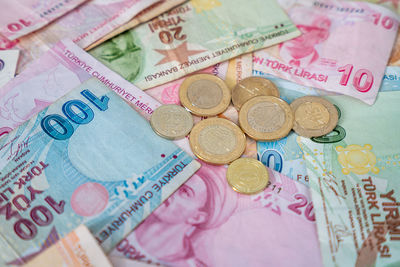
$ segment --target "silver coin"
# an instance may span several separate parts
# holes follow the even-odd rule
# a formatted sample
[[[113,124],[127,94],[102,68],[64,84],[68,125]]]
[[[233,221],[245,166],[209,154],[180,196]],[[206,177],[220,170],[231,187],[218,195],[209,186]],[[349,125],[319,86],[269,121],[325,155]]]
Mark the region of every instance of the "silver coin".
[[[162,105],[154,111],[151,117],[150,122],[151,126],[156,133],[162,137],[168,139],[173,140],[183,138],[190,133],[193,126],[193,119],[191,114],[187,110],[180,106],[176,105]]]

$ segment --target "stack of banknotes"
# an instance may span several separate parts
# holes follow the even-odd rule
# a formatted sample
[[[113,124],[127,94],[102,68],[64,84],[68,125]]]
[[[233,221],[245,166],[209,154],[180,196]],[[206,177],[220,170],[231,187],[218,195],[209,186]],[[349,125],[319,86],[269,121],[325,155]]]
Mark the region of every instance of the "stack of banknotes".
[[[339,0],[0,0],[0,266],[58,267],[67,266],[123,267],[128,266],[257,266],[358,266],[400,266],[400,0],[347,1]],[[288,121],[276,112],[278,101],[286,107],[291,120],[277,136],[259,137],[253,130],[270,133],[282,121]],[[328,131],[313,131],[314,124],[325,124],[326,114],[317,103],[328,103],[336,117]],[[300,112],[294,108],[299,99],[318,99]],[[256,106],[246,109],[250,102],[263,98],[272,100],[256,111]],[[299,116],[310,129],[304,132],[298,130]]]

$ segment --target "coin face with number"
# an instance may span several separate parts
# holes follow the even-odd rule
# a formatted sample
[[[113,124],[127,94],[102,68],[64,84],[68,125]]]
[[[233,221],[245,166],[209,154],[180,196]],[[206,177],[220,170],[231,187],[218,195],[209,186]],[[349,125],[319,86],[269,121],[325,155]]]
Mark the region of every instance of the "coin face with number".
[[[172,140],[177,139],[183,138],[188,135],[191,130],[193,126],[193,119],[191,114],[187,110],[180,106],[176,105],[163,105],[153,111],[150,121],[151,126],[156,133],[162,137]]]
[[[259,161],[255,159],[251,158],[240,158],[231,163],[228,168],[226,176],[229,185],[236,191],[243,194],[255,194],[260,192],[264,190],[267,186],[269,180],[269,176],[268,171],[264,165]]]
[[[201,121],[194,126],[190,134],[190,145],[193,152],[197,157],[206,162],[214,164],[227,164],[240,157],[244,152],[246,144],[246,138],[244,134],[238,126],[232,122],[228,120],[220,118],[210,118]]]
[[[181,104],[194,114],[200,116],[215,116],[225,111],[229,105],[231,100],[231,94],[229,89],[223,80],[213,75],[207,74],[197,74],[186,78],[180,87],[179,95]]]
[[[262,140],[267,141],[280,139],[288,135],[293,126],[294,117],[291,107],[283,100],[273,96],[259,96],[251,99],[244,104],[240,110],[239,115],[239,123],[244,132],[252,138],[256,140]]]
[[[307,96],[296,99],[292,102],[290,106],[292,107],[294,114],[295,119],[293,129],[296,133],[302,136],[307,137],[316,137],[324,135],[330,133],[336,126],[338,122],[338,112],[334,105],[327,100],[323,98],[314,96]]]
[[[269,80],[261,77],[248,77],[239,82],[232,90],[232,101],[235,108],[240,109],[242,105],[253,97],[265,95],[266,96],[272,96],[279,97],[280,95],[279,91],[275,84]]]

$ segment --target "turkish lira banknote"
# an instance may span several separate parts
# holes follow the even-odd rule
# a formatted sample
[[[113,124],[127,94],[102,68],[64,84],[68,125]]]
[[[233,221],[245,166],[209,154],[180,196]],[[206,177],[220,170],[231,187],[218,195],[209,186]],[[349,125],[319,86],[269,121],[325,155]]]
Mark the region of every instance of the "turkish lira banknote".
[[[144,22],[148,21],[169,10],[187,1],[188,0],[158,0],[157,2],[143,10],[136,16],[128,22],[125,23],[119,27],[105,35],[101,38],[94,42],[90,45],[85,47],[85,50],[89,50],[110,39],[127,30],[131,29]]]
[[[300,137],[296,139],[304,152],[317,222],[319,240],[325,266],[400,266],[400,228],[399,203],[400,195],[399,191],[400,163],[400,122],[399,111],[400,92],[380,92],[376,102],[372,107],[345,96],[333,96],[326,98],[339,107],[342,112],[342,116],[339,122],[347,134],[341,141],[333,141],[323,144],[314,142],[309,139]]]
[[[297,142],[298,135],[294,132],[291,132],[288,136],[279,140],[271,142],[267,142],[261,141],[257,142],[257,154],[260,161],[267,166],[289,177],[306,185],[309,183],[309,177],[307,173],[303,153]],[[281,79],[275,76],[256,71],[252,71],[254,75],[270,79],[279,89],[281,98],[287,102],[290,103],[297,98],[308,95],[323,96],[332,95],[334,94],[328,92],[303,86],[286,80]],[[391,91],[400,91],[400,67],[389,66],[386,69],[381,85],[380,92]],[[341,138],[346,133],[340,123],[331,134],[326,135],[324,139],[320,138],[311,138],[316,142],[324,142],[328,138]],[[338,113],[342,114],[343,112]]]
[[[49,244],[50,248],[43,248],[45,250],[36,256],[26,264],[22,265],[25,267],[62,267],[66,266],[77,267],[91,266],[100,267],[113,267],[113,265],[104,253],[93,236],[85,225],[80,225],[74,230],[50,246],[50,241]]]
[[[351,96],[359,99],[370,105],[374,103],[397,33],[399,25],[398,15],[387,8],[363,2],[331,0],[312,1],[300,0],[288,9],[289,16],[302,32],[300,37],[285,42],[277,46],[254,53],[254,70],[265,72],[300,84]]]
[[[10,1],[4,0],[0,2],[1,6],[0,15],[0,35],[9,40],[13,40],[39,29],[72,10],[81,4],[89,0],[47,0],[43,1],[37,0],[28,0]]]
[[[83,82],[94,76],[117,93],[145,117],[149,119],[152,111],[160,105],[157,101],[106,67],[84,51],[71,41],[66,40],[59,43],[28,66],[24,72],[19,75],[0,89],[0,136],[9,132],[58,99]]]
[[[188,74],[251,51],[276,44],[299,36],[300,32],[277,3],[273,0],[256,0],[245,2],[238,0],[217,0],[213,1],[193,0],[174,9],[132,30],[125,32],[93,49],[89,52],[108,67],[118,73],[126,79],[142,89],[147,89],[179,78]]]
[[[0,214],[2,221],[0,228],[0,265],[22,263],[42,249],[49,242],[56,237],[62,238],[81,224],[85,224],[106,252],[110,250],[195,172],[200,167],[199,163],[171,142],[156,135],[147,121],[116,94],[95,77],[83,83],[1,139],[0,144],[0,168],[1,172]]]
[[[21,50],[21,59],[18,65],[18,74],[22,71],[28,63],[40,56],[58,42],[64,39],[69,39],[73,41],[83,48],[88,46],[94,42],[131,19],[146,8],[156,3],[161,0],[92,0],[85,3],[43,28],[35,32],[12,41],[5,38],[0,38],[0,49],[17,49]]]
[[[269,169],[269,180],[268,187],[262,192],[254,196],[242,195],[230,188],[226,181],[226,166],[214,166],[203,163],[201,169],[174,193],[137,228],[117,245],[110,255],[170,266],[294,266],[321,266],[322,262],[318,245],[314,212],[308,188],[303,185]]]
[[[364,1],[376,4],[387,7],[387,8],[391,9],[399,14],[400,14],[400,8],[399,1],[397,0],[362,0],[360,1]]]

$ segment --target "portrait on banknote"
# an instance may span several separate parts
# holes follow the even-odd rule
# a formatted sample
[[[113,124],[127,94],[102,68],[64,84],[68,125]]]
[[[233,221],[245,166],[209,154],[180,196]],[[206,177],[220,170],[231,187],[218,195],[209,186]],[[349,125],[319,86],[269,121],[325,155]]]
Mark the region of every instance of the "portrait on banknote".
[[[317,249],[317,241],[314,221],[303,216],[301,218],[290,207],[294,205],[291,201],[299,201],[288,196],[294,193],[296,186],[305,187],[283,176],[274,176],[268,190],[254,197],[239,194],[232,190],[226,182],[226,167],[210,165],[202,162],[202,167],[183,185],[142,223],[138,228],[119,243],[110,255],[166,265],[177,266],[236,266],[247,263],[253,266],[262,263],[269,263],[276,266],[290,260],[301,262],[310,259],[305,255],[312,256],[311,261],[318,266],[320,259]],[[270,253],[277,247],[285,248],[285,259],[280,253]],[[287,224],[284,231],[278,230],[272,225]],[[270,189],[279,187],[284,189],[277,194],[272,193]],[[298,253],[298,247],[308,247],[302,253]],[[309,239],[299,238],[306,233]],[[244,258],[244,254],[253,256]]]

